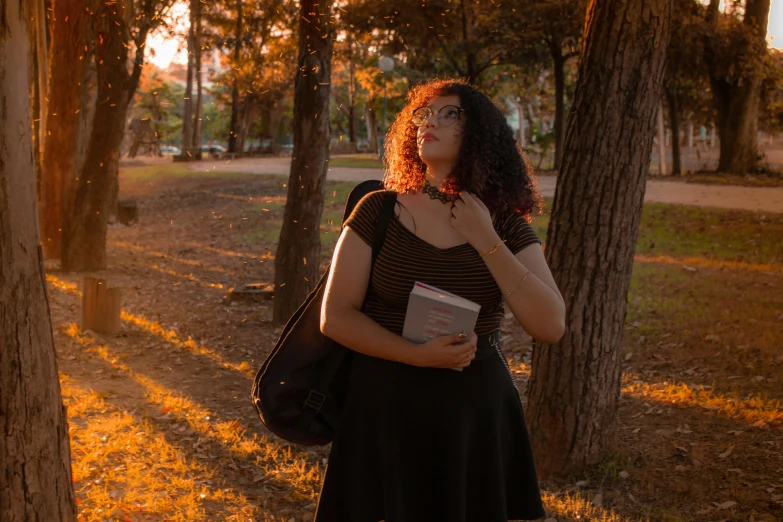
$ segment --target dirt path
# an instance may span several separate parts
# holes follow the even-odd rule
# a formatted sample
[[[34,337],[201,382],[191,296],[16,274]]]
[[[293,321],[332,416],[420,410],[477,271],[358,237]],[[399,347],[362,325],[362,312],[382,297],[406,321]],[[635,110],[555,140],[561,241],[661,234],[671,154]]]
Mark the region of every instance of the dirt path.
[[[645,203],[658,202],[662,203],[681,204],[742,210],[754,210],[765,212],[783,213],[783,188],[724,186],[709,185],[668,181],[648,181],[645,196]],[[290,158],[247,158],[227,162],[223,161],[208,160],[187,165],[194,170],[216,170],[249,173],[287,175],[290,167]],[[381,169],[361,168],[331,167],[328,174],[328,179],[343,181],[360,181],[366,179],[381,179],[383,174]],[[553,197],[555,192],[556,178],[552,176],[540,176],[538,180],[540,189],[544,197]]]

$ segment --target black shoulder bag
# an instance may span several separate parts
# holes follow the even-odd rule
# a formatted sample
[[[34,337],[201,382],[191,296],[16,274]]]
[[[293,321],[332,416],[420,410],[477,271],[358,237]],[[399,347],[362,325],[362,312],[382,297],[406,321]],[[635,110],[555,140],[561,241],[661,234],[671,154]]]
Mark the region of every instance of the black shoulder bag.
[[[266,428],[280,437],[294,443],[306,445],[324,445],[332,442],[346,396],[351,357],[351,351],[320,332],[321,308],[325,286],[329,273],[328,267],[315,288],[287,322],[275,346],[256,374],[251,392],[252,402]],[[386,235],[386,230],[393,216],[396,197],[395,192],[386,192],[373,237],[372,260],[373,267]],[[351,192],[347,200],[343,221],[350,215],[357,202],[366,194],[383,188],[381,181],[369,180],[358,184]]]

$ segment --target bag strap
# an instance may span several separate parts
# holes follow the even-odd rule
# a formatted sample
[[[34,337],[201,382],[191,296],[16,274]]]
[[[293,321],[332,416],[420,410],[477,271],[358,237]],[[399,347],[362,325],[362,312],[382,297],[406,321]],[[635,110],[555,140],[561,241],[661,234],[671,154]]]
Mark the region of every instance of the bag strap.
[[[374,266],[383,244],[385,240],[387,230],[392,218],[394,217],[394,210],[397,198],[397,193],[393,191],[385,191],[383,200],[374,232],[372,248],[371,272],[370,279],[371,279]]]
[[[318,404],[310,410],[314,415],[318,412],[326,397],[325,393],[343,361],[345,357],[349,353],[347,349],[332,349],[327,357],[328,361],[324,366],[322,371],[314,380],[310,395],[316,395]],[[384,195],[381,209],[377,220],[373,238],[370,282],[377,257],[385,240],[387,229],[394,215],[394,209],[397,198],[397,193],[393,191],[386,191]],[[365,310],[366,296],[361,309]]]
[[[374,266],[386,237],[386,232],[391,221],[394,215],[394,209],[397,198],[397,193],[393,191],[385,191],[381,208],[377,219],[373,237],[371,265],[370,277],[368,281],[368,289],[371,284],[374,270]],[[361,308],[361,312],[365,310],[366,296]]]

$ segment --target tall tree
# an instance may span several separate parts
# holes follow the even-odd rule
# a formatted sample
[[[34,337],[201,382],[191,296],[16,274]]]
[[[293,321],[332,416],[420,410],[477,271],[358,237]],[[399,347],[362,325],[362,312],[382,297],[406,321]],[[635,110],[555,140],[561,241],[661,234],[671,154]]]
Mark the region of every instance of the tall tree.
[[[87,125],[90,113],[87,109],[91,83],[88,78],[90,74],[94,42],[93,20],[98,0],[54,0],[51,30],[51,48],[49,66],[48,113],[45,137],[43,144],[43,166],[41,175],[40,212],[41,237],[46,258],[59,259],[61,255],[61,240],[64,223],[71,206],[75,181],[81,168],[87,138],[81,130]]]
[[[667,51],[667,62],[664,80],[664,91],[668,109],[670,127],[672,131],[672,175],[680,175],[682,170],[679,134],[682,127],[683,117],[687,114],[693,117],[698,111],[696,107],[699,100],[708,89],[708,79],[704,70],[703,53],[703,37],[704,25],[702,7],[693,0],[675,2],[672,20],[671,38]]]
[[[136,91],[144,62],[146,39],[150,31],[161,24],[165,13],[175,0],[99,0],[95,16],[95,60],[97,75],[97,102],[84,161],[63,226],[61,261],[65,271],[96,270],[106,266],[106,234],[108,218],[115,208],[119,188],[118,171],[121,144],[124,133],[128,106]],[[128,57],[133,49],[133,59]]]
[[[200,11],[200,0],[190,0],[188,36],[187,41],[187,56],[186,79],[183,113],[182,141],[181,158],[184,162],[194,160],[197,152],[193,147],[194,128],[193,113],[194,102],[193,97],[193,84],[196,54],[195,49],[196,45],[200,45],[200,42],[196,43],[196,17]]]
[[[40,200],[40,181],[43,162],[43,147],[47,114],[48,56],[48,36],[45,0],[31,0],[32,8],[31,18],[34,23],[28,24],[29,38],[31,43],[29,69],[31,75],[29,89],[30,93],[33,136],[33,149],[35,160],[37,190]]]
[[[741,23],[737,21],[738,13],[720,14],[720,0],[710,0],[706,18],[712,29],[707,38],[705,55],[717,117],[717,126],[720,139],[720,155],[718,171],[728,173],[742,175],[751,171],[758,165],[757,135],[762,82],[764,78],[764,63],[767,53],[766,36],[771,0],[746,0]]]
[[[231,115],[230,128],[228,142],[228,150],[233,153],[242,152],[238,149],[237,144],[239,137],[241,121],[240,118],[240,102],[239,79],[238,74],[232,72],[231,103]],[[241,57],[243,37],[243,0],[237,0],[236,5],[236,16],[233,53],[235,62],[239,62]]]
[[[28,38],[26,24],[32,23],[27,1],[0,0],[0,142],[0,282],[0,411],[2,415],[0,434],[0,509],[3,520],[69,522],[75,520],[75,499],[72,482],[67,421],[61,397],[44,276],[43,259],[37,227],[35,178],[28,96]]]
[[[555,145],[555,169],[559,169],[562,161],[566,128],[566,64],[568,60],[578,55],[578,48],[583,29],[586,0],[516,0],[516,9],[503,18],[507,25],[505,30],[508,34],[509,44],[520,50],[520,59],[522,64],[530,60],[529,55],[531,50],[535,52],[542,47],[549,56],[555,84],[555,118],[554,123]]]
[[[568,312],[566,334],[555,344],[540,343],[534,349],[529,390],[528,419],[538,467],[545,474],[565,475],[598,462],[615,448],[618,404],[620,392],[620,351],[632,266],[659,103],[674,0],[590,0],[577,86],[567,133],[563,163],[557,185],[547,237],[546,258],[564,298]]]
[[[345,32],[345,40],[336,43],[335,54],[340,64],[340,74],[333,74],[338,71],[333,71],[332,92],[337,103],[337,108],[344,113],[348,122],[347,129],[352,152],[356,152],[356,148],[358,137],[358,110],[357,103],[359,86],[356,74],[358,54],[354,35],[350,32]]]
[[[294,147],[281,232],[275,259],[275,294],[274,321],[279,324],[286,322],[312,289],[319,278],[321,245],[320,238],[320,225],[323,208],[330,141],[329,107],[334,25],[332,21],[332,0],[302,0],[299,27],[299,51],[294,102]]]
[[[299,6],[292,2],[283,3],[279,0],[246,0],[239,2],[232,1],[222,5],[211,5],[205,12],[205,39],[225,51],[226,73],[216,78],[216,83],[221,84],[229,95],[219,96],[225,104],[230,106],[229,150],[238,152],[243,150],[246,137],[257,115],[268,117],[278,101],[292,95],[295,72],[294,65],[298,53],[295,36],[299,18]]]
[[[195,10],[193,17],[195,24],[194,37],[194,72],[196,76],[196,98],[195,103],[192,107],[193,119],[193,125],[192,148],[196,154],[200,153],[203,106],[202,48],[203,50],[202,28],[203,24],[202,19],[202,0],[196,0],[194,6],[190,7]]]

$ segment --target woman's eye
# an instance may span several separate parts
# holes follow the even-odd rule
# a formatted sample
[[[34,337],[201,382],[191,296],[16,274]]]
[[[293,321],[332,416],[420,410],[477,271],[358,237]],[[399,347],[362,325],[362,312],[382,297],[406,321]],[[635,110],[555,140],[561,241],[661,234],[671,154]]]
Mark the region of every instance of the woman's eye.
[[[456,110],[450,109],[452,110],[448,110],[445,114],[444,117],[451,119],[455,119],[457,117],[458,113]]]

